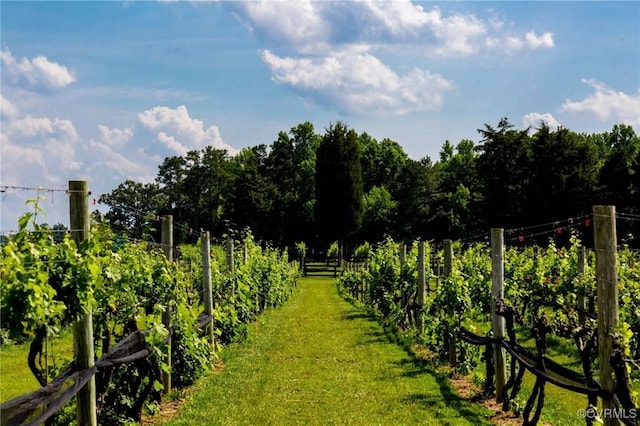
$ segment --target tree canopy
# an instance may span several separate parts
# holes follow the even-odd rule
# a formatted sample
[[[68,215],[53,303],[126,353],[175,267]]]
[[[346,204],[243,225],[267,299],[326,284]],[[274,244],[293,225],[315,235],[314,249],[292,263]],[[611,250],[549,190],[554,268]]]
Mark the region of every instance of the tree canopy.
[[[410,158],[399,143],[389,139],[377,140],[365,132],[359,134],[341,121],[331,125],[319,135],[307,121],[279,134],[273,144],[249,147],[232,157],[225,151],[210,147],[167,158],[160,164],[155,182],[144,183],[127,180],[99,200],[111,208],[105,216],[115,231],[139,238],[151,232],[149,215],[173,214],[176,222],[183,225],[176,238],[180,242],[193,238],[186,230],[207,229],[219,237],[232,230],[250,228],[258,239],[283,247],[303,241],[310,247],[324,247],[328,242],[348,237],[354,245],[361,241],[377,242],[389,235],[396,239],[424,239],[465,238],[484,233],[491,227],[516,228],[590,214],[593,204],[615,204],[620,212],[640,214],[640,138],[629,125],[616,125],[609,133],[579,134],[565,128],[553,130],[543,123],[536,129],[517,129],[504,117],[496,126],[485,124],[479,131],[479,141],[443,142],[438,160]],[[638,224],[634,222],[622,224],[622,237],[637,247]]]

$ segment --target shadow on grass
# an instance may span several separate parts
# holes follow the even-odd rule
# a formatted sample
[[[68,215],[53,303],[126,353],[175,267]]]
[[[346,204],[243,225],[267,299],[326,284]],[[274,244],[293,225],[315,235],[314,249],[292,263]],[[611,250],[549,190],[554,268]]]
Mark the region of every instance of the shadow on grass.
[[[438,385],[439,393],[430,394],[424,393],[413,393],[402,398],[402,402],[409,405],[422,404],[425,408],[437,410],[445,406],[456,411],[459,416],[474,424],[490,425],[489,419],[492,414],[482,407],[468,402],[458,395],[451,384],[449,377],[436,371],[434,366],[431,362],[418,358],[412,348],[412,341],[405,336],[400,335],[399,330],[385,323],[381,317],[367,307],[357,306],[352,303],[354,309],[343,316],[344,320],[362,320],[374,322],[383,329],[379,331],[362,333],[366,336],[374,337],[373,341],[368,339],[365,343],[382,342],[387,342],[395,344],[401,347],[409,357],[392,364],[404,370],[399,374],[403,377],[414,378],[425,376],[433,377]]]
[[[425,361],[416,359],[410,351],[406,351],[412,358],[396,363],[396,364],[406,370],[400,375],[410,378],[418,378],[422,376],[428,376],[435,379],[438,386],[439,393],[430,394],[424,393],[416,393],[410,394],[403,398],[403,402],[407,404],[422,404],[425,408],[432,409],[437,409],[443,405],[456,411],[459,416],[475,424],[490,424],[487,419],[491,417],[491,413],[480,406],[474,405],[457,394],[450,382],[448,376],[435,371],[433,366]]]
[[[376,321],[376,319],[372,314],[362,311],[352,311],[343,315],[342,319],[347,320],[360,320],[362,319],[367,320]]]

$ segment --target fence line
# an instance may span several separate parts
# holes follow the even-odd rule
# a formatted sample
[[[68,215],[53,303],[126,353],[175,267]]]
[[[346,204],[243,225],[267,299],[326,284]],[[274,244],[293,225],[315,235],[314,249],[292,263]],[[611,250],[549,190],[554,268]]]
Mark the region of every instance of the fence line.
[[[90,315],[74,326],[74,363],[46,386],[35,391],[0,404],[0,425],[33,424],[42,424],[62,407],[74,396],[87,391],[85,398],[78,397],[77,423],[83,425],[97,425],[95,378],[97,374],[117,365],[145,360],[152,352],[150,344],[145,341],[145,336],[152,331],[136,330],[118,342],[109,351],[94,362],[93,343],[93,329]],[[206,329],[211,344],[215,345],[213,321],[213,298],[211,282],[211,269],[210,235],[202,232],[202,244],[201,251],[203,270],[203,290],[204,310],[198,316],[195,325],[200,329]],[[71,229],[77,243],[88,237],[89,229],[87,192],[89,187],[85,181],[69,181]],[[163,240],[161,245],[168,260],[173,256],[172,225],[171,217],[162,217]],[[163,380],[166,392],[171,388],[171,375],[162,373],[156,364],[153,375],[149,378],[151,385],[154,379]],[[173,333],[171,326],[171,304],[163,313],[164,327],[169,331],[164,343],[170,345]],[[233,270],[233,255],[228,253],[228,269]],[[76,350],[80,346],[84,346],[86,350],[83,355]],[[169,345],[168,353],[170,357],[171,349]]]
[[[597,329],[580,326],[579,337],[574,334],[575,328],[567,329],[567,338],[576,338],[584,371],[583,375],[564,367],[546,356],[547,334],[553,330],[544,316],[537,317],[532,329],[536,342],[536,352],[528,350],[517,343],[514,323],[525,325],[518,312],[504,303],[504,229],[492,229],[492,269],[491,278],[493,282],[492,301],[492,337],[480,336],[465,329],[459,324],[459,336],[464,342],[484,347],[487,372],[484,391],[493,394],[506,411],[520,389],[525,370],[533,373],[536,379],[534,387],[523,411],[524,425],[535,425],[539,420],[543,408],[545,395],[544,388],[549,383],[587,396],[586,424],[591,425],[597,416],[598,398],[602,399],[605,415],[601,414],[605,425],[617,425],[621,422],[626,425],[637,426],[640,409],[636,408],[631,395],[629,375],[625,364],[636,364],[637,360],[625,359],[624,353],[614,339],[618,317],[617,273],[615,269],[617,249],[615,226],[616,218],[621,218],[613,206],[595,206],[593,215],[576,217],[570,226],[577,226],[576,222],[586,220],[580,224],[594,229],[595,244],[598,315],[588,311],[586,296],[578,297],[578,313],[582,325],[595,318],[599,321]],[[348,276],[345,285],[355,299],[366,303],[367,282],[358,283]],[[596,381],[591,370],[591,355],[594,350],[600,351],[600,381]],[[445,332],[444,350],[448,353],[450,365],[455,368],[455,345],[450,345]],[[578,269],[584,276],[586,257],[583,250],[579,256]],[[507,380],[504,350],[511,356],[509,381]],[[431,266],[440,269],[440,260],[431,255]],[[418,302],[421,294],[419,280],[414,286]],[[446,243],[444,271],[450,270],[451,261],[447,262]],[[416,307],[412,303],[402,305],[403,310],[412,310]],[[447,273],[438,271],[435,277],[447,277]],[[425,256],[424,251],[419,251],[418,263]],[[420,331],[421,325],[419,320],[412,324]],[[401,268],[405,261],[404,256],[399,255]],[[422,275],[418,266],[418,277]]]

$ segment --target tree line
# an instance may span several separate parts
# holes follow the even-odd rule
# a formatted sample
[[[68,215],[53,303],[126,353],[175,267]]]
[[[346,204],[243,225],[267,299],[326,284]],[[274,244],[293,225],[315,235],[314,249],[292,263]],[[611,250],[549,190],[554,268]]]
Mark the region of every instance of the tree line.
[[[154,182],[144,183],[127,180],[99,200],[110,207],[105,216],[114,230],[138,238],[154,233],[152,215],[172,214],[176,222],[186,224],[176,237],[181,242],[190,240],[189,229],[207,229],[217,236],[249,228],[257,238],[277,246],[291,246],[302,240],[310,246],[325,247],[330,241],[345,240],[353,244],[363,241],[379,242],[386,234],[397,240],[463,238],[484,233],[491,227],[516,228],[590,214],[593,204],[612,204],[628,214],[640,214],[640,138],[629,125],[615,125],[610,132],[587,134],[574,132],[566,128],[552,129],[542,122],[536,129],[517,129],[504,117],[496,126],[486,124],[479,131],[479,141],[462,140],[455,144],[445,140],[436,161],[427,156],[418,160],[410,158],[399,143],[386,138],[379,141],[364,132],[359,134],[342,122],[333,123],[320,135],[308,121],[280,133],[270,146],[264,144],[245,148],[232,157],[227,151],[210,147],[163,159]],[[621,225],[620,237],[636,245],[632,235],[638,228],[633,221]]]

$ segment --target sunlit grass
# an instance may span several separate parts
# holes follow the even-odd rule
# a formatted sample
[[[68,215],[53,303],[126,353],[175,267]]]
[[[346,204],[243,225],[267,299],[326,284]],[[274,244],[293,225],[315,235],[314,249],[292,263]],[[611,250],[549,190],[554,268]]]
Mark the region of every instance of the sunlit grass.
[[[6,401],[14,398],[37,390],[40,386],[29,368],[27,364],[30,342],[18,345],[4,345],[0,346],[0,401]],[[48,363],[50,367],[66,365],[73,357],[73,337],[71,331],[64,331],[59,338],[49,338],[49,361]],[[42,363],[45,364],[44,358]]]
[[[302,279],[293,299],[280,309],[268,312],[259,323],[252,324],[247,342],[229,347],[223,354],[225,369],[201,381],[171,425],[234,424],[402,424],[445,425],[486,424],[487,410],[464,401],[455,394],[447,379],[420,365],[398,345],[391,342],[376,320],[343,300],[336,292],[334,280],[323,278]]]

